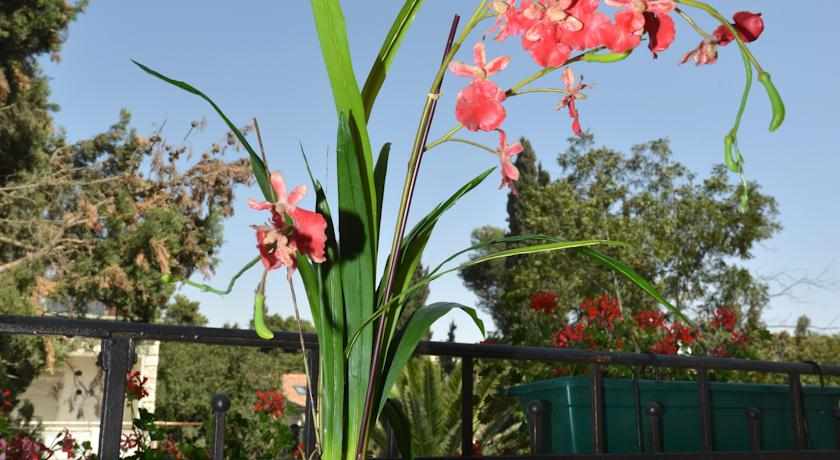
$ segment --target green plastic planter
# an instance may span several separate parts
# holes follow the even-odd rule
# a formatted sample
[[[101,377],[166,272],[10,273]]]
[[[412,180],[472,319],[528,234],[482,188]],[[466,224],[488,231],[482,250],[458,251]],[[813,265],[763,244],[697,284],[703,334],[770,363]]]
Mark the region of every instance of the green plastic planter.
[[[793,416],[790,388],[786,385],[710,383],[714,451],[749,451],[751,446],[747,409],[758,409],[760,413],[761,450],[789,450],[794,448]],[[533,401],[544,401],[550,404],[546,453],[592,453],[592,378],[584,376],[552,379],[509,388],[508,394],[517,398],[525,409]],[[645,411],[654,401],[661,406],[661,433],[665,452],[700,452],[702,446],[701,424],[697,383],[689,381],[661,381],[639,380],[642,437],[645,451],[651,451],[651,423]],[[639,452],[633,380],[605,379],[603,386],[606,449],[611,453],[628,453]],[[840,387],[803,386],[803,399],[808,431],[808,447],[812,449],[836,449],[834,409],[840,407]]]

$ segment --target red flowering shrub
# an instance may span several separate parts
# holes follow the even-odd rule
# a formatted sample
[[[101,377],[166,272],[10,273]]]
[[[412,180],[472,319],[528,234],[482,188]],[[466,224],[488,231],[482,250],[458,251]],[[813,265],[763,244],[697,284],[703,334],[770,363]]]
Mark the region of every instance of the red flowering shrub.
[[[285,398],[280,390],[258,391],[256,393],[257,400],[254,405],[254,411],[257,413],[265,413],[274,418],[278,418],[282,417],[285,411]]]
[[[539,291],[531,295],[530,300],[530,308],[535,311],[547,314],[553,313],[557,307],[557,303],[558,297],[555,293],[547,291]]]
[[[679,321],[671,321],[666,314],[658,310],[643,310],[635,312],[621,306],[617,299],[605,294],[597,297],[584,299],[573,313],[574,320],[562,326],[553,336],[553,345],[562,348],[577,348],[595,350],[637,352],[649,352],[659,354],[710,354],[716,356],[743,356],[750,338],[747,330],[738,328],[738,316],[734,309],[723,307],[717,308],[708,320],[699,321],[697,326],[691,327]],[[544,292],[537,292],[531,298],[533,310],[535,304],[539,305]],[[564,373],[572,372],[563,368]]]
[[[7,413],[11,411],[14,406],[12,395],[12,393],[10,389],[7,388],[0,391],[0,412],[4,412]]]

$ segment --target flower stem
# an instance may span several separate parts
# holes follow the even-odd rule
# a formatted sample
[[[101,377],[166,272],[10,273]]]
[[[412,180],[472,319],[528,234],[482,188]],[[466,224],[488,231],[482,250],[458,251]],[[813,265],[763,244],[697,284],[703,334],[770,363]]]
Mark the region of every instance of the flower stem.
[[[497,151],[480,143],[465,139],[461,138],[449,138],[444,142],[453,142],[466,144],[488,152],[494,155],[498,153]]]
[[[400,253],[420,164],[423,156],[441,87],[442,81],[451,60],[469,34],[482,17],[488,0],[482,0],[457,40],[453,42],[460,18],[457,14],[453,20],[441,64],[435,76],[425,102],[410,156],[397,215],[397,222],[392,241],[390,255],[386,267],[386,282],[382,298],[384,306],[388,304],[396,277],[396,270],[400,257]],[[368,433],[373,414],[373,406],[380,361],[385,342],[385,333],[388,310],[387,308],[379,320],[372,352],[370,373],[359,431],[359,437],[355,454],[356,460],[364,460],[367,449]]]
[[[697,33],[705,40],[711,41],[713,37],[699,26],[693,18],[680,8],[675,8],[675,10],[679,16],[683,18],[695,31]]]

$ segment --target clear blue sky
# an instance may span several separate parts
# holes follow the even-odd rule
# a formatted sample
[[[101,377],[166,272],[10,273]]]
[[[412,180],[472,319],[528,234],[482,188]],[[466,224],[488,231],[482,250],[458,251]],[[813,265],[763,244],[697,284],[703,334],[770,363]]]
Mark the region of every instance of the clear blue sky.
[[[272,169],[281,170],[291,184],[308,183],[297,148],[302,141],[322,179],[335,170],[324,153],[334,148],[335,116],[307,1],[241,2],[172,1],[118,2],[94,0],[87,13],[71,26],[61,64],[44,63],[52,82],[53,98],[62,107],[56,118],[72,140],[94,135],[114,122],[121,107],[131,110],[136,129],[146,134],[166,120],[166,134],[173,142],[183,137],[191,121],[206,116],[209,124],[204,134],[190,138],[197,150],[224,136],[224,126],[200,100],[144,75],[128,61],[132,57],[179,79],[188,80],[212,96],[240,124],[256,116],[262,127]],[[768,29],[752,49],[771,72],[788,105],[788,121],[778,133],[768,134],[769,108],[759,91],[751,101],[740,138],[749,176],[779,200],[784,231],[756,249],[749,266],[760,274],[818,275],[828,267],[825,279],[838,280],[840,252],[835,242],[840,226],[837,171],[840,167],[840,88],[840,69],[832,39],[840,4],[830,0],[809,0],[807,10],[793,12],[789,2],[716,1],[727,14],[741,9],[762,10]],[[743,81],[741,62],[734,47],[723,48],[718,65],[701,68],[676,65],[683,52],[700,41],[684,23],[679,23],[677,43],[656,62],[642,49],[625,62],[614,66],[582,65],[575,68],[594,86],[580,107],[584,127],[595,133],[597,143],[626,151],[633,145],[663,136],[670,139],[677,158],[702,175],[722,159],[721,138],[730,125]],[[388,141],[394,143],[382,231],[391,229],[405,162],[425,94],[436,67],[453,12],[468,15],[477,0],[428,0],[396,60],[376,106],[370,128],[374,147]],[[431,265],[468,244],[471,229],[486,224],[505,226],[505,196],[494,176],[442,220],[423,261]],[[570,126],[565,114],[554,112],[555,98],[541,95],[510,99],[506,127],[511,136],[528,136],[548,170],[557,173],[556,154],[564,149]],[[462,146],[449,144],[427,155],[420,177],[413,221],[480,170],[496,164],[491,156]],[[401,1],[345,2],[354,65],[361,81]],[[226,223],[221,265],[213,282],[219,285],[254,255],[254,238],[248,226],[264,219],[246,208],[246,199],[259,196],[256,189],[237,189],[237,215]],[[766,313],[768,323],[793,323],[799,314],[809,314],[816,325],[840,325],[837,290],[797,290],[800,300],[774,299]],[[182,292],[200,301],[212,324],[248,322],[256,270],[241,280],[233,295],[223,298],[186,288]],[[512,42],[488,45],[488,55],[511,54],[513,64],[497,78],[501,85],[512,83],[537,69],[528,57]],[[453,124],[453,98],[465,79],[448,75],[432,136],[440,135]],[[475,299],[454,275],[432,284],[431,300],[452,300],[472,305]],[[282,276],[274,276],[268,304],[273,313],[292,314]],[[475,329],[458,316],[460,341],[475,341],[479,336]],[[435,337],[442,337],[448,318],[437,324]],[[560,86],[559,75],[549,78],[545,85]],[[477,137],[492,144],[491,135]]]

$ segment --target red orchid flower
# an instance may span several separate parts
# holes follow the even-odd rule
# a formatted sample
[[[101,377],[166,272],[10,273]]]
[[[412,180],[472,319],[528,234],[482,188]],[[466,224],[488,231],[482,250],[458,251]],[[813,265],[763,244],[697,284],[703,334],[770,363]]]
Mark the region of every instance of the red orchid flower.
[[[572,120],[572,131],[578,136],[583,136],[583,131],[580,124],[579,113],[576,106],[576,101],[585,99],[587,97],[581,92],[588,86],[581,81],[577,83],[575,77],[570,67],[564,69],[563,78],[565,89],[565,94],[558,106],[558,110],[567,107],[569,115]]]
[[[510,61],[509,56],[501,56],[493,59],[488,63],[486,59],[486,50],[483,42],[477,42],[473,48],[473,57],[475,65],[470,65],[455,61],[451,62],[449,69],[457,75],[479,79],[486,79],[506,68]]]
[[[732,27],[739,33],[740,37],[743,41],[748,43],[757,40],[763,32],[764,28],[764,23],[760,13],[756,13],[745,11],[737,12],[733,17]],[[728,27],[721,25],[714,31],[714,37],[721,46],[725,46],[736,39]]]
[[[639,44],[643,33],[648,33],[649,39],[649,48],[654,55],[665,50],[673,43],[676,33],[676,29],[673,19],[669,15],[676,6],[674,0],[604,0],[607,5],[625,9],[616,15],[616,23],[610,27],[604,28],[604,39],[606,46],[615,52],[624,52],[629,51]]]
[[[250,199],[249,205],[253,210],[271,210],[271,226],[255,226],[256,235],[261,258],[266,270],[271,270],[284,266],[290,269],[289,277],[296,266],[294,256],[299,251],[318,264],[325,261],[326,230],[327,222],[319,213],[300,208],[296,205],[306,193],[306,187],[302,185],[295,188],[287,195],[285,182],[281,174],[275,171],[271,175],[271,182],[276,198],[275,202],[258,202]]]
[[[513,194],[517,193],[513,184],[519,179],[519,172],[515,165],[511,161],[513,157],[523,151],[523,146],[519,143],[508,145],[506,139],[506,133],[502,130],[498,130],[500,134],[500,144],[497,153],[500,159],[502,179],[499,188],[508,186]]]

